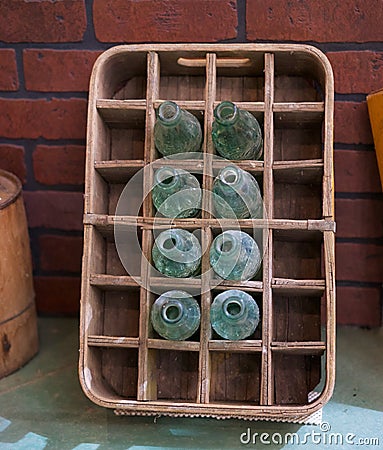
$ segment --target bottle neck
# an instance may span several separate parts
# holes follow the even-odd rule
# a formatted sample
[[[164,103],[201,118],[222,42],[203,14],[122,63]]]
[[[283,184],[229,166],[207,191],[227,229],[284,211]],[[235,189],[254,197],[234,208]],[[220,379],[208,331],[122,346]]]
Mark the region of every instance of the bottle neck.
[[[214,111],[214,117],[218,123],[224,126],[230,126],[234,124],[238,121],[239,117],[239,111],[237,107],[234,103],[228,101],[224,101],[217,106]]]
[[[170,101],[164,101],[160,106],[158,110],[158,119],[160,123],[164,126],[172,127],[178,124],[181,118],[181,110],[178,105],[174,102]]]

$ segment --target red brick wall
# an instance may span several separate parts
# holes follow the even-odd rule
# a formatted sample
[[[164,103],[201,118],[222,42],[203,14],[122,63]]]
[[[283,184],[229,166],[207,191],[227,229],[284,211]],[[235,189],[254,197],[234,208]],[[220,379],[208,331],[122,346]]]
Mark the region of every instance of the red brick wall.
[[[87,92],[92,64],[101,51],[120,43],[155,42],[260,42],[279,41],[312,43],[326,53],[333,65],[336,91],[335,126],[335,174],[336,182],[338,323],[373,327],[381,325],[381,296],[383,257],[383,202],[365,100],[366,94],[383,86],[383,9],[381,0],[306,1],[262,0],[151,0],[37,1],[16,0],[4,3],[0,19],[0,166],[17,174],[23,182],[32,244],[38,308],[41,313],[76,313],[79,305],[79,283],[82,247],[82,214]]]

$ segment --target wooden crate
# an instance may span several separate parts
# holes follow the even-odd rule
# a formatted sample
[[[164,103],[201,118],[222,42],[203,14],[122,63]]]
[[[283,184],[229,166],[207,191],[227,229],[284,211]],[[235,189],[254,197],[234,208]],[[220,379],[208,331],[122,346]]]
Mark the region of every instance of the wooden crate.
[[[88,397],[97,404],[125,414],[142,415],[202,416],[222,418],[301,420],[321,408],[331,396],[334,384],[335,360],[334,204],[333,195],[333,75],[328,59],[312,46],[283,44],[161,45],[125,45],[110,49],[100,56],[93,69],[89,98],[82,286],[79,372],[83,389]],[[199,117],[204,131],[203,158],[200,167],[203,188],[208,191],[220,163],[214,161],[211,134],[214,107],[222,100],[230,100],[255,115],[263,125],[264,161],[242,161],[237,164],[260,179],[268,219],[239,221],[243,230],[259,229],[266,246],[261,279],[242,283],[224,282],[211,291],[209,274],[193,279],[152,278],[148,263],[153,243],[153,208],[149,194],[136,217],[115,215],[117,202],[127,182],[144,167],[143,186],[152,186],[153,164],[160,156],[154,148],[153,135],[156,108],[163,100],[173,100]],[[157,296],[149,291],[152,285],[162,285],[163,289],[182,288],[194,294],[201,306],[201,324],[199,332],[189,340],[178,342],[161,339],[154,331],[149,320],[150,307]],[[244,341],[225,341],[212,333],[209,316],[212,297],[231,286],[240,287],[254,296],[261,310],[262,322],[254,335]],[[139,237],[143,253],[131,251],[136,273],[128,275],[118,258],[113,228],[116,222]],[[161,226],[201,229],[202,243],[207,246],[220,231],[217,221],[205,212],[200,219],[170,220],[164,218]],[[203,255],[203,269],[209,267],[208,252]],[[316,390],[321,393],[314,401],[309,394]],[[195,169],[196,162],[188,164]]]

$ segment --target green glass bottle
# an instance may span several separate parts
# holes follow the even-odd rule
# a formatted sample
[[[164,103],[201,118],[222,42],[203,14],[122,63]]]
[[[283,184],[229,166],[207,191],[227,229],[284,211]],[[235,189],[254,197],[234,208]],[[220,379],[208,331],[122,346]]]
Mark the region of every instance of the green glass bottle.
[[[169,277],[184,278],[191,277],[199,274],[200,268],[202,251],[200,243],[195,235],[185,230],[176,228],[166,230],[160,233],[155,240],[152,250],[152,257],[154,265],[159,272]]]
[[[202,132],[200,124],[196,117],[187,111],[180,108],[176,103],[169,101],[164,101],[158,109],[157,119],[154,128],[154,138],[155,146],[162,155],[167,156],[179,153],[200,152],[202,141]]]
[[[160,297],[155,300],[151,310],[151,323],[156,332],[163,338],[171,340],[185,340],[190,337],[198,330],[200,323],[200,308],[197,302],[191,295],[184,291],[178,290],[173,290],[163,293]]]
[[[213,242],[210,249],[210,263],[215,273],[222,278],[227,280],[244,281],[252,279],[257,273],[261,266],[261,252],[255,240],[248,234],[239,230],[227,230],[216,237]]]
[[[216,296],[211,306],[210,318],[212,327],[218,335],[225,339],[234,340],[238,340],[245,339],[253,334],[259,323],[260,317],[259,307],[253,297],[241,290],[228,290]]]
[[[195,176],[184,170],[171,167],[162,167],[154,173],[154,185],[152,191],[152,197],[153,203],[159,213],[166,217],[173,218],[186,218],[195,217],[200,214],[202,194],[199,182]]]
[[[228,101],[223,101],[214,109],[214,115],[215,119],[212,126],[212,138],[216,151],[223,157],[232,160],[257,160],[261,158],[263,151],[263,142],[261,129],[257,120],[250,112],[240,109],[234,104]]]
[[[229,165],[220,171],[213,184],[213,204],[215,216],[219,218],[236,218],[240,219],[255,218],[262,218],[263,214],[263,205],[262,198],[259,186],[254,177],[249,173],[241,169],[235,165]]]

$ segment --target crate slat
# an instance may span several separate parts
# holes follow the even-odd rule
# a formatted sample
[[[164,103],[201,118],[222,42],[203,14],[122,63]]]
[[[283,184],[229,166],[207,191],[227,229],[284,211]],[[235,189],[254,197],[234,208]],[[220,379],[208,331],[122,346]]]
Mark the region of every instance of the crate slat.
[[[210,321],[210,306],[212,301],[210,287],[210,278],[209,271],[210,265],[208,251],[202,255],[201,268],[201,312],[200,335],[199,367],[198,378],[198,391],[197,398],[202,403],[209,403],[211,384],[211,361],[209,353],[209,341],[212,331]],[[212,177],[213,172],[212,161],[213,147],[211,134],[212,129],[214,102],[216,97],[216,81],[217,71],[215,54],[206,54],[206,75],[205,96],[206,108],[204,120],[204,140],[203,144],[204,156],[204,169],[202,187],[208,195],[203,195],[202,204],[202,218],[207,219],[211,217],[212,207],[212,197],[210,194],[213,182]],[[202,248],[209,248],[212,242],[213,236],[210,227],[204,227],[202,234]]]
[[[144,160],[131,160],[128,162],[125,160],[115,160],[113,161],[96,161],[94,165],[97,172],[101,174],[105,181],[112,183],[127,183],[129,179],[133,176],[140,170],[144,167]]]
[[[91,274],[89,279],[90,285],[95,286],[103,290],[127,290],[130,288],[135,288],[139,285],[140,281],[139,279],[135,279],[130,276],[117,276],[101,274]]]
[[[129,125],[138,128],[143,126],[145,122],[145,116],[146,100],[123,100],[101,99],[96,100],[96,107],[99,113],[105,122],[109,124],[114,124]]]
[[[87,339],[87,345],[95,347],[109,347],[130,348],[138,348],[138,338],[117,337],[109,336],[103,336],[89,335]]]

